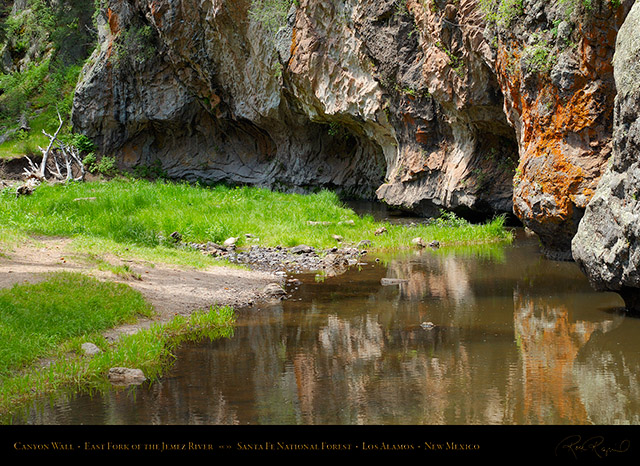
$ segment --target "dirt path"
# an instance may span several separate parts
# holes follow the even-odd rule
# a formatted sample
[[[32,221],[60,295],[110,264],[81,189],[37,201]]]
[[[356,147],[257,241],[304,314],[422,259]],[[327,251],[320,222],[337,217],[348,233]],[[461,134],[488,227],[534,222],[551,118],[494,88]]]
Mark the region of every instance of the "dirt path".
[[[121,327],[108,332],[107,336],[114,337],[122,333],[131,333],[156,321],[166,321],[179,314],[186,315],[200,309],[207,309],[212,305],[230,305],[237,308],[270,298],[264,290],[266,286],[273,283],[281,283],[281,279],[271,273],[216,266],[204,270],[109,257],[109,262],[113,265],[127,265],[135,275],[127,279],[108,271],[102,271],[83,258],[81,254],[70,252],[70,239],[52,238],[41,238],[26,246],[18,246],[9,251],[1,251],[0,260],[0,288],[6,288],[18,283],[35,283],[45,279],[48,272],[70,271],[87,273],[97,278],[124,283],[141,292],[154,307],[158,315],[153,321],[142,321],[135,325]]]

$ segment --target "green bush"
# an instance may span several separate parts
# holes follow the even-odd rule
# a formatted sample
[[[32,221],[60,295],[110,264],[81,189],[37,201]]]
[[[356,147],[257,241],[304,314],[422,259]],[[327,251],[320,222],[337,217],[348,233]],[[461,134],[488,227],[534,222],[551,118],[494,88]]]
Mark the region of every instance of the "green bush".
[[[157,52],[155,37],[153,31],[150,26],[146,25],[140,26],[132,26],[122,31],[118,37],[115,43],[113,58],[116,67],[120,67],[126,64],[131,65],[141,64],[154,57]]]
[[[282,27],[285,26],[287,14],[291,6],[295,2],[292,0],[252,0],[249,12],[249,18],[262,25],[265,29],[274,34]]]
[[[91,173],[95,173],[97,170],[97,159],[94,153],[92,152],[86,155],[83,159],[83,163],[85,167],[86,170]]]
[[[94,152],[89,152],[83,159],[83,163],[85,168],[89,173],[98,174],[109,177],[115,176],[117,173],[117,165],[115,157],[108,156],[104,156],[99,159],[99,161]]]
[[[117,165],[115,157],[107,156],[103,156],[97,164],[96,167],[96,171],[101,174],[105,176],[114,176],[117,171]]]
[[[50,133],[59,126],[58,113],[67,121],[70,115],[75,87],[84,61],[89,55],[96,43],[95,29],[89,27],[96,5],[85,0],[28,0],[28,9],[12,16],[7,6],[0,6],[0,49],[4,44],[15,63],[25,57],[29,64],[19,71],[10,66],[0,73],[0,126],[9,129],[15,128],[22,117],[26,117],[33,130],[28,137],[29,144],[34,147],[40,143],[43,129]],[[14,155],[6,152],[21,151],[21,145],[4,143],[1,152],[5,155]],[[63,134],[70,130],[65,125]]]

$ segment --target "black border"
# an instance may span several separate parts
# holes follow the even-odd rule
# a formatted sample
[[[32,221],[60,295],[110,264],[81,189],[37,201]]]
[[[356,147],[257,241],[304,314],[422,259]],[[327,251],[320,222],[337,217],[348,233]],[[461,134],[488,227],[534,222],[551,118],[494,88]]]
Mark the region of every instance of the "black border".
[[[4,426],[0,432],[0,458],[12,460],[11,464],[34,459],[147,458],[152,459],[166,457],[191,459],[292,458],[349,458],[366,460],[374,457],[422,460],[439,459],[481,459],[548,460],[562,462],[608,461],[627,462],[640,459],[640,426]]]

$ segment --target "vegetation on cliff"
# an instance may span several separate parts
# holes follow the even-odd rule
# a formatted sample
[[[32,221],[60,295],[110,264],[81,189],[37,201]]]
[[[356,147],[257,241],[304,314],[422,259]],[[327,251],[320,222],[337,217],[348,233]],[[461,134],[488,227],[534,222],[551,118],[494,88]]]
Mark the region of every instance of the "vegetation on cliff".
[[[52,132],[58,127],[58,111],[65,119],[64,134],[72,133],[68,124],[75,89],[82,66],[96,44],[96,32],[93,24],[94,2],[81,0],[67,0],[56,2],[41,0],[27,0],[24,9],[14,8],[12,3],[0,5],[0,157],[11,157],[25,154],[30,155],[39,153],[38,147],[47,141],[41,130]]]

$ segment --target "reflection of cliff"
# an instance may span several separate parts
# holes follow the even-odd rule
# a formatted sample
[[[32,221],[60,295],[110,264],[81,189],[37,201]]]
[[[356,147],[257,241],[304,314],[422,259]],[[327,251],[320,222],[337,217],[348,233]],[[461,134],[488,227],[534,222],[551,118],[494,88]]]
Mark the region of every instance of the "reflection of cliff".
[[[640,354],[632,349],[636,347],[638,329],[640,322],[626,320],[624,325],[620,325],[605,334],[594,334],[590,341],[577,356],[573,372],[578,388],[591,422],[595,424],[611,425],[622,424],[640,424]]]
[[[588,342],[594,332],[610,330],[613,321],[598,322],[580,321],[571,322],[571,312],[566,305],[551,302],[546,299],[521,296],[516,293],[514,298],[515,310],[514,315],[515,329],[523,370],[523,422],[534,424],[557,423],[560,419],[561,423],[582,424],[589,423],[589,417],[584,405],[584,400],[577,388],[573,373],[578,353]]]
[[[193,346],[179,353],[174,372],[148,389],[110,395],[91,405],[88,399],[61,404],[37,419],[48,424],[71,417],[76,423],[105,419],[110,423],[215,424],[545,424],[640,423],[640,359],[637,340],[640,323],[603,310],[615,307],[617,296],[593,292],[575,264],[541,261],[526,248],[508,248],[500,261],[484,256],[446,254],[442,251],[397,257],[386,267],[374,265],[317,283],[312,275],[304,277],[298,294],[272,307],[242,312],[233,339]],[[385,276],[409,279],[405,286],[380,286],[380,280]],[[431,329],[424,329],[419,324],[427,319],[437,324]]]
[[[429,297],[452,300],[458,303],[473,300],[473,291],[470,287],[469,267],[473,264],[453,254],[443,255],[431,255],[427,254],[416,256],[417,260],[395,261],[388,264],[388,277],[409,280],[400,287],[399,299],[409,299],[418,300]],[[425,268],[425,261],[430,265]]]

